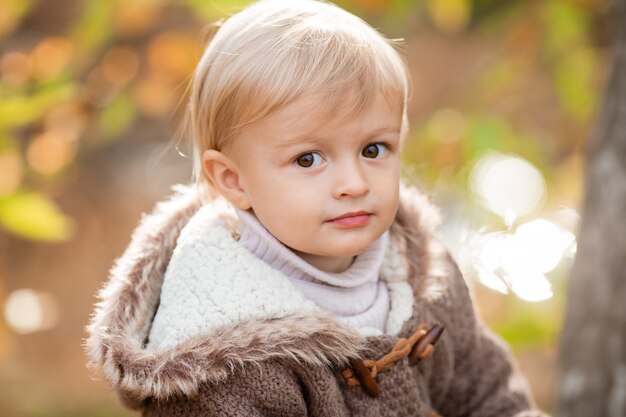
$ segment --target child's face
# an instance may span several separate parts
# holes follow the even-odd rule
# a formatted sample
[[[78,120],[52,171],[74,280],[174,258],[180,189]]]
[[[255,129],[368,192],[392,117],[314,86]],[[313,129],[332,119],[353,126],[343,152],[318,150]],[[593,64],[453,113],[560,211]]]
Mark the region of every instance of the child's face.
[[[348,107],[342,107],[332,115],[324,114],[324,103],[314,96],[307,96],[248,126],[223,151],[238,166],[239,185],[255,215],[274,236],[308,262],[326,271],[340,271],[348,267],[353,257],[361,253],[390,227],[396,214],[399,198],[399,160],[402,107],[400,100],[389,104],[381,93],[359,115],[343,118]],[[345,215],[350,216],[342,220],[334,220]]]

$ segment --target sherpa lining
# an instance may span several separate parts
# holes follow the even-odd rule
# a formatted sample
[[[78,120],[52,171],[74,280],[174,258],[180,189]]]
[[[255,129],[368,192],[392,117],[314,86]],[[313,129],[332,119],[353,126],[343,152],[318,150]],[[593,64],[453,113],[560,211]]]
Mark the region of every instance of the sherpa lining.
[[[117,389],[133,400],[140,401],[149,397],[164,399],[175,394],[190,396],[196,393],[201,383],[218,383],[225,380],[236,368],[270,359],[284,359],[317,366],[345,365],[363,349],[365,340],[353,327],[343,324],[323,311],[296,312],[276,318],[257,318],[213,328],[210,333],[200,333],[172,347],[158,350],[145,347],[145,343],[159,300],[164,275],[182,229],[208,198],[194,187],[178,187],[175,195],[168,201],[159,204],[153,213],[142,218],[125,253],[117,260],[111,271],[109,280],[98,295],[99,301],[87,329],[89,335],[86,344],[92,367],[101,369],[106,379]],[[399,237],[403,247],[398,248],[397,262],[390,262],[387,272],[389,286],[410,285],[414,294],[419,295],[424,278],[438,262],[431,262],[431,235],[438,221],[438,213],[427,199],[414,190],[403,188],[400,208],[392,229],[392,236]],[[407,284],[398,273],[402,260],[407,263],[410,278]],[[391,326],[399,330],[410,311],[405,310]],[[394,300],[392,296],[391,305],[406,305],[406,300]],[[412,253],[412,257],[405,257],[405,253]]]

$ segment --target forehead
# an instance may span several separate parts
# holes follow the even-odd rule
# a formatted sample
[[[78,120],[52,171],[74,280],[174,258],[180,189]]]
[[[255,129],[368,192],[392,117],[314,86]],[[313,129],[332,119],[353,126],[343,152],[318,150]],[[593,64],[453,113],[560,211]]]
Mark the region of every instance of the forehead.
[[[332,136],[338,129],[347,134],[366,134],[372,130],[384,128],[391,129],[396,126],[399,131],[401,122],[403,109],[403,99],[395,95],[378,93],[366,102],[360,102],[353,92],[352,96],[344,97],[337,95],[332,97],[320,94],[309,94],[281,108],[249,126],[248,133],[252,132],[255,137],[266,137],[271,144],[278,146],[287,146],[318,137]]]

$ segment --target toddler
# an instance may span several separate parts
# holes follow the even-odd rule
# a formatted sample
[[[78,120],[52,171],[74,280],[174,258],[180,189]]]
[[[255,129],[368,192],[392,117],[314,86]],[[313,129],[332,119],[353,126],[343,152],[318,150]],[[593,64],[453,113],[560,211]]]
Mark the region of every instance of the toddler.
[[[91,364],[101,369],[126,406],[143,410],[143,416],[508,416],[542,416],[534,409],[524,378],[517,372],[506,346],[477,319],[466,284],[452,258],[433,235],[438,215],[425,197],[400,182],[400,150],[407,133],[408,77],[406,67],[392,43],[358,18],[331,4],[310,0],[258,1],[222,24],[206,49],[194,75],[188,111],[195,147],[196,185],[178,188],[177,193],[141,221],[126,252],[117,260],[88,327]]]

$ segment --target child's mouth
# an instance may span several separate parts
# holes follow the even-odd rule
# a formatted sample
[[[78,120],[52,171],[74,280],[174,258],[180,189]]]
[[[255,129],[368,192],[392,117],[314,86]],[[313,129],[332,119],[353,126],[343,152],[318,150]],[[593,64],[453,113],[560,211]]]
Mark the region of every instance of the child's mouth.
[[[364,212],[355,212],[353,213],[347,213],[339,217],[329,221],[331,223],[339,227],[345,228],[360,227],[364,226],[369,223],[370,217],[370,213]]]

